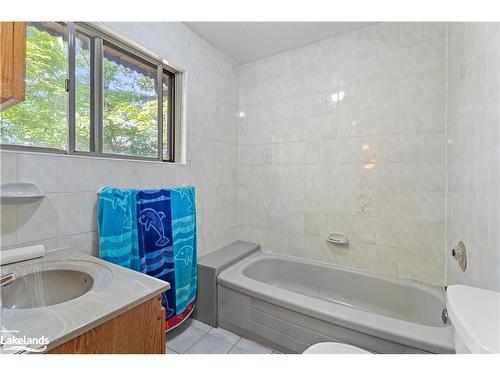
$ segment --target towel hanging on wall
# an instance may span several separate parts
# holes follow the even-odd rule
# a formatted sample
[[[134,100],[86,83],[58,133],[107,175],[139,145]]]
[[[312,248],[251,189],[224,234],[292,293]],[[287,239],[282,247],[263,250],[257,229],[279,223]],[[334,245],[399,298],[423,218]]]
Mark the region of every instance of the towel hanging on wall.
[[[190,315],[194,307],[197,285],[196,213],[195,204],[195,190],[192,185],[169,189],[149,190],[122,189],[107,187],[103,188],[100,195],[98,212],[99,254],[102,259],[149,275],[170,282],[171,288],[162,294],[162,303],[165,309],[167,330],[174,328]]]

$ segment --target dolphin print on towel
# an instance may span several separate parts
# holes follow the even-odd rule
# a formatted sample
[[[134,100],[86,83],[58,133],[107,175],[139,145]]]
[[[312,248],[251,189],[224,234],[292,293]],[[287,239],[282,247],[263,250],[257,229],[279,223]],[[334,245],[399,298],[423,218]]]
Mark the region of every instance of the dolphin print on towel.
[[[193,246],[188,245],[184,245],[175,256],[175,260],[182,261],[183,261],[186,266],[193,262]]]
[[[174,315],[175,311],[174,309],[170,308],[170,305],[169,305],[167,292],[164,292],[161,294],[161,298],[162,304],[165,309],[166,318],[168,319],[170,318]]]
[[[151,208],[147,208],[140,211],[139,222],[142,226],[143,225],[148,232],[152,229],[157,233],[159,237],[155,244],[158,246],[166,246],[170,241],[165,235],[165,231],[163,221],[166,216],[163,212],[155,210]]]
[[[110,202],[113,210],[119,209],[123,211],[126,216],[123,224],[123,228],[130,229],[133,227],[133,217],[129,202],[133,193],[135,196],[135,191],[115,189],[111,189],[114,193],[112,197],[109,197],[104,194],[102,195],[101,200]]]

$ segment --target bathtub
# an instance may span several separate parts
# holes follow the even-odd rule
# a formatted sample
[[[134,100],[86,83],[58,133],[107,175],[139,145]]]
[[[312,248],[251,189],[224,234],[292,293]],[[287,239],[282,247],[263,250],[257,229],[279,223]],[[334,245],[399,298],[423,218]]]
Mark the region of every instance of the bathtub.
[[[412,281],[380,276],[293,257],[258,251],[221,272],[217,278],[218,298],[218,321],[220,326],[286,353],[300,353],[312,344],[328,341],[344,342],[377,353],[454,353],[453,326],[443,323],[442,314],[445,307],[445,289]]]

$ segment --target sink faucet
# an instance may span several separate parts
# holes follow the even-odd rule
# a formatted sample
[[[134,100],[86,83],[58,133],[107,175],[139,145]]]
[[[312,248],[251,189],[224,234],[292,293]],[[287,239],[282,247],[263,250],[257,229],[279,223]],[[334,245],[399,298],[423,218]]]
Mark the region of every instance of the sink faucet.
[[[14,272],[13,274],[12,272],[0,276],[0,286],[3,287],[8,285],[15,280]]]

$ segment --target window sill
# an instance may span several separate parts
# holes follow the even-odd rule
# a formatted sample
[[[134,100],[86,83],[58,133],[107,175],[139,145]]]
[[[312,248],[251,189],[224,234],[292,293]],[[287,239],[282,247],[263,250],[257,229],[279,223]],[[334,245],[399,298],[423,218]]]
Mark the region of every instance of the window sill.
[[[0,148],[1,153],[9,153],[37,155],[45,155],[62,156],[70,158],[82,158],[100,160],[111,160],[119,162],[131,162],[150,163],[176,165],[187,165],[188,163],[184,161],[177,162],[173,161],[161,161],[158,159],[152,159],[129,156],[103,154],[83,154],[85,153],[70,154],[66,151],[57,149],[39,148],[27,148],[23,146],[3,145]]]

